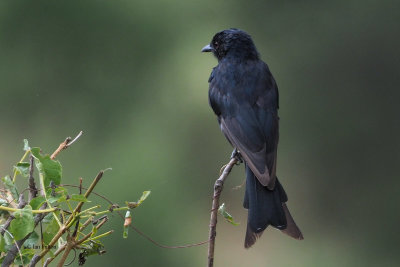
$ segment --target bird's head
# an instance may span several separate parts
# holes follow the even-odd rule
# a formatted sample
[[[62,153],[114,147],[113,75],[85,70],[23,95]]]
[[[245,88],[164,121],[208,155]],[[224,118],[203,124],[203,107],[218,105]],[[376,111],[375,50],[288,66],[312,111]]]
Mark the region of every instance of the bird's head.
[[[221,31],[215,34],[210,44],[207,45],[200,51],[205,52],[212,52],[219,61],[227,57],[231,57],[237,59],[248,59],[252,60],[260,58],[259,57],[257,50],[252,40],[250,35],[243,31],[238,29],[231,28],[226,30]]]

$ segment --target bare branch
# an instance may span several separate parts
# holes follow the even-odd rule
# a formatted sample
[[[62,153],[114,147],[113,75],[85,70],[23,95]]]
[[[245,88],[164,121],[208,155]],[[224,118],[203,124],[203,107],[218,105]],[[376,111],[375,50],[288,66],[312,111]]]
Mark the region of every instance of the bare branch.
[[[63,267],[66,260],[71,250],[73,249],[76,244],[75,239],[73,236],[69,236],[68,234],[67,239],[67,244],[65,248],[64,253],[61,258],[57,265],[57,267]]]
[[[92,182],[87,190],[84,195],[85,199],[86,197],[87,199],[95,187],[102,177],[104,173],[104,170],[100,171]],[[85,203],[83,202],[79,202],[74,211],[74,213],[76,213],[80,211],[82,206]],[[72,216],[71,216],[69,221],[65,224],[67,224],[72,220]],[[82,188],[81,184],[80,187],[81,188]]]
[[[74,237],[75,238],[77,234],[79,226],[79,221],[80,223],[79,217],[76,222],[74,231],[72,235],[72,237]],[[82,194],[82,180],[84,179],[80,178],[79,179],[79,194]],[[82,210],[80,209],[76,211],[79,213]]]
[[[54,160],[61,151],[67,148],[75,142],[77,141],[77,140],[83,133],[81,130],[76,137],[72,140],[72,138],[71,137],[67,137],[59,146],[53,153],[50,157],[50,158]]]
[[[79,139],[83,133],[83,131],[80,131],[76,137],[71,141],[67,144],[67,147],[71,146],[71,145]]]
[[[212,206],[211,212],[209,237],[208,258],[208,267],[212,267],[214,263],[214,258],[215,240],[216,234],[217,214],[219,206],[219,200],[223,187],[225,181],[231,171],[233,167],[239,160],[237,157],[233,156],[227,165],[224,166],[222,173],[216,181],[214,186],[214,190]]]

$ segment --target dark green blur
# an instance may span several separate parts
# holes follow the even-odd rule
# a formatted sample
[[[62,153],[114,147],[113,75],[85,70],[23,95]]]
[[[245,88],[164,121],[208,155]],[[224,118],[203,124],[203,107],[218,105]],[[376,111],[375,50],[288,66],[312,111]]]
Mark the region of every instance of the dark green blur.
[[[243,190],[230,190],[244,180],[243,166],[236,167],[227,182],[221,199],[240,226],[235,227],[220,219],[217,230],[215,266],[397,266],[399,261],[400,185],[397,168],[400,160],[400,113],[399,108],[400,30],[398,1],[219,1],[0,1],[0,175],[10,174],[13,166],[22,155],[23,138],[27,138],[32,146],[41,146],[45,152],[51,153],[65,137],[84,131],[82,138],[69,149],[58,156],[64,167],[64,182],[77,184],[81,175],[86,186],[100,169],[112,167],[112,171],[106,173],[96,190],[118,203],[137,200],[145,189],[153,193],[133,214],[133,224],[162,244],[180,245],[207,240],[212,187],[221,166],[228,161],[231,149],[221,133],[208,103],[208,77],[216,61],[211,55],[200,53],[201,48],[209,42],[216,31],[232,27],[240,28],[251,34],[263,58],[269,65],[280,87],[280,135],[278,175],[289,196],[289,206],[306,239],[300,243],[272,229],[268,229],[252,249],[246,251],[243,246],[247,214],[242,207]],[[123,220],[113,215],[107,229],[117,230],[105,243],[107,251],[105,255],[89,258],[85,266],[206,266],[207,246],[184,249],[160,249],[131,230],[128,239],[122,239]]]

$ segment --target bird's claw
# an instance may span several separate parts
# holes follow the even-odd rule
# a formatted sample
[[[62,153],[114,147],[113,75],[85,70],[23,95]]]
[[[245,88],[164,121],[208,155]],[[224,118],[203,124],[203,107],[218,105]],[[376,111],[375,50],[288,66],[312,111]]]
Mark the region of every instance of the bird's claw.
[[[241,155],[239,151],[235,148],[234,149],[231,155],[231,159],[234,158],[238,159],[236,160],[238,161],[234,164],[239,165],[244,162],[243,161],[243,160]]]

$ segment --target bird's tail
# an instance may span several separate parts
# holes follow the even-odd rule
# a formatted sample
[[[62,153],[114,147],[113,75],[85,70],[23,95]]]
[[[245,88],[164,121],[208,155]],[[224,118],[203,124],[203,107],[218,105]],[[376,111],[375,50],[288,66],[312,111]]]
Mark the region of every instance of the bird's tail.
[[[248,219],[247,228],[244,247],[247,248],[251,247],[262,234],[269,224],[292,237],[299,240],[303,239],[302,233],[295,223],[286,205],[288,198],[282,186],[277,179],[274,190],[270,190],[262,185],[254,175],[248,166],[246,166],[246,188],[243,206],[248,210]]]

